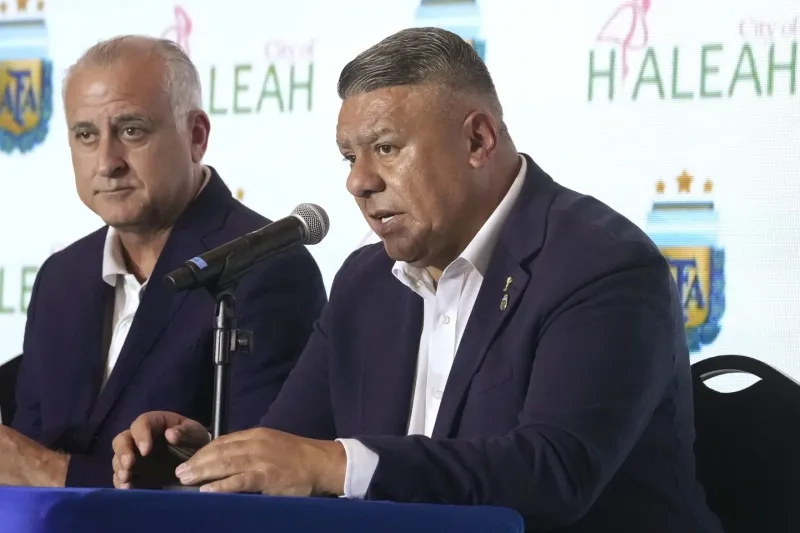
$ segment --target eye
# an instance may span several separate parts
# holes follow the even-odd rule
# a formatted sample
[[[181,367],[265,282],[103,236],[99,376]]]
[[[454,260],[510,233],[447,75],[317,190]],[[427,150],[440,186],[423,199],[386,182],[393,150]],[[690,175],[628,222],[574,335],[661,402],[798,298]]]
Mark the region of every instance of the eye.
[[[355,156],[350,154],[343,156],[343,161],[347,162],[352,165],[355,161]]]
[[[79,131],[74,134],[74,135],[76,139],[84,143],[90,142],[94,138],[94,134],[92,132],[86,131]]]
[[[129,139],[133,140],[141,138],[144,134],[143,130],[137,127],[126,127],[122,129],[123,136]]]
[[[376,148],[379,153],[383,155],[389,155],[392,153],[393,149],[394,148],[390,145],[386,144],[381,144],[376,147]]]

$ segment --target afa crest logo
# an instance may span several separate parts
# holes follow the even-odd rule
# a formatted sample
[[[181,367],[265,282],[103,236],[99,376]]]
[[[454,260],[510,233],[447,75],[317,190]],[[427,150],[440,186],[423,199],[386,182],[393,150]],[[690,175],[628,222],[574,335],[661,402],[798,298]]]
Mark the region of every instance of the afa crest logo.
[[[719,221],[713,198],[713,183],[709,180],[704,183],[701,192],[692,192],[693,176],[685,171],[676,179],[677,191],[671,194],[663,181],[658,182],[656,188],[657,194],[647,220],[647,232],[668,260],[681,297],[689,352],[696,352],[715,341],[721,329],[721,320],[725,310],[724,250],[720,247],[718,233]]]
[[[476,51],[481,59],[485,61],[485,54],[486,44],[481,35],[481,15],[476,0],[422,0],[416,12],[416,25],[420,27],[437,27],[448,30],[458,35],[468,42]]]
[[[0,151],[10,154],[17,150],[21,153],[29,152],[42,143],[47,136],[53,109],[52,78],[52,63],[48,58],[48,33],[43,13],[45,3],[41,0],[34,4],[31,0],[15,0],[11,2],[0,0]]]

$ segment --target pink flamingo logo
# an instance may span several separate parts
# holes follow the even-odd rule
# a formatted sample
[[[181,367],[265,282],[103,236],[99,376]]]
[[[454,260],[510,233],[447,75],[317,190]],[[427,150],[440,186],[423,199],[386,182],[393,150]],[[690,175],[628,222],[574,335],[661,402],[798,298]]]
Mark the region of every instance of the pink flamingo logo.
[[[174,10],[175,24],[167,28],[162,34],[162,38],[166,38],[171,39],[184,49],[187,55],[190,55],[189,40],[192,30],[192,22],[187,12],[180,6],[175,6]]]
[[[640,50],[647,46],[649,39],[646,17],[651,7],[651,0],[629,0],[619,6],[607,21],[597,36],[597,41],[617,44],[621,47],[622,63],[622,76],[624,80],[629,74],[628,53],[633,50]]]

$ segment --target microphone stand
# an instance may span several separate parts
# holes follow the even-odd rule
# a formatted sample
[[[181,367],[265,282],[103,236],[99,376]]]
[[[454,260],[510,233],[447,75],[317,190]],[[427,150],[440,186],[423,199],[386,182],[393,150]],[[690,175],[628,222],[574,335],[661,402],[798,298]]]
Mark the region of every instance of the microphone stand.
[[[226,257],[224,269],[215,283],[205,286],[215,301],[213,346],[214,376],[214,385],[211,438],[215,439],[228,432],[228,411],[230,368],[234,354],[239,353],[250,353],[254,344],[254,335],[252,331],[241,330],[237,328],[236,304],[234,294],[239,280],[248,269],[239,268],[239,264],[251,261],[246,255],[232,252]],[[182,462],[190,458],[193,452],[167,443],[167,447],[170,453]],[[183,486],[179,483],[165,486],[163,490],[197,491],[200,487]]]
[[[236,320],[236,309],[234,293],[237,284],[234,282],[221,289],[217,286],[208,288],[215,300],[214,335],[214,363],[215,367],[212,424],[212,440],[227,433],[228,427],[229,372],[233,356],[236,352],[249,353],[253,347],[254,337],[252,332],[237,329]]]
[[[234,294],[240,279],[248,269],[243,266],[252,263],[251,254],[232,251],[226,258],[224,267],[215,283],[208,285],[207,289],[215,301],[214,330],[214,357],[215,373],[212,422],[212,439],[216,439],[227,432],[229,386],[229,371],[234,353],[250,353],[254,343],[254,332],[237,329],[236,304]]]

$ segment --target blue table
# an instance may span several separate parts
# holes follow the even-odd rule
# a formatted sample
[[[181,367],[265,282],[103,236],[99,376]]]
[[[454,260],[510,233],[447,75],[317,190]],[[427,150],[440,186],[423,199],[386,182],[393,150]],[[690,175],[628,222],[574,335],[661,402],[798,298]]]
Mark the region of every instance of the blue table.
[[[354,501],[322,498],[282,498],[253,495],[207,494],[196,492],[123,491],[105,489],[58,489],[0,488],[0,533],[229,533],[296,533],[359,532],[382,533],[523,533],[522,517],[512,510],[497,508]]]

